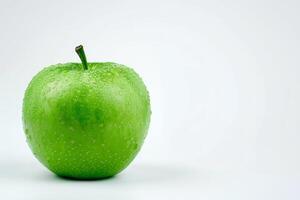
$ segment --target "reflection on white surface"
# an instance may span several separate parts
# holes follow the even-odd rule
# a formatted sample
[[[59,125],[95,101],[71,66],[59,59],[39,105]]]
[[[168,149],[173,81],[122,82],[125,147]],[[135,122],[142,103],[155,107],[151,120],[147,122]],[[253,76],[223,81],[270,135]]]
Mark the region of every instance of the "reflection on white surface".
[[[188,185],[191,180],[197,181],[197,172],[186,166],[156,165],[152,164],[136,165],[131,166],[119,175],[108,179],[96,180],[72,180],[59,177],[51,173],[45,169],[41,168],[40,164],[33,165],[33,163],[13,163],[9,162],[2,162],[0,167],[1,177],[0,187],[2,187],[4,194],[7,198],[18,199],[50,199],[54,198],[57,199],[71,197],[74,199],[80,199],[88,197],[99,197],[116,199],[120,198],[125,199],[139,199],[138,197],[146,192],[147,193],[158,193],[166,191],[167,193],[180,185],[182,188],[177,188],[181,190]]]
[[[17,163],[1,162],[1,179],[0,183],[1,195],[5,199],[32,199],[30,200],[49,199],[96,199],[154,199],[158,197],[162,199],[168,198],[177,199],[197,199],[210,197],[210,199],[232,199],[236,200],[241,199],[251,200],[256,199],[290,199],[299,199],[298,193],[300,184],[300,177],[286,175],[251,172],[235,172],[233,171],[221,172],[206,170],[196,166],[183,165],[179,163],[165,164],[138,164],[131,166],[121,174],[108,179],[87,181],[79,180],[79,181],[61,178],[52,174],[45,169],[43,170],[39,164],[35,165],[28,163]]]

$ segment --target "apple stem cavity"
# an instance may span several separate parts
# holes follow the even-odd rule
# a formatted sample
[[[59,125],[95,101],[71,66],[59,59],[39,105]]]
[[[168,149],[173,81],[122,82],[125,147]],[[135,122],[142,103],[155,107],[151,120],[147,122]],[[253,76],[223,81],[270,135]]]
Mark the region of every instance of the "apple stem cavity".
[[[81,45],[80,45],[76,47],[75,50],[79,57],[82,63],[84,71],[85,70],[89,69],[88,68],[87,60],[86,57],[83,46]]]

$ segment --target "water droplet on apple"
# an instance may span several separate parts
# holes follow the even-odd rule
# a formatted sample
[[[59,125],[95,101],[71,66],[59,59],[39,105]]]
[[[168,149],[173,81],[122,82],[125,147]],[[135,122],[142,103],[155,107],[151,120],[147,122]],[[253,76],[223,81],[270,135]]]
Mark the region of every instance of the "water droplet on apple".
[[[27,136],[27,140],[31,141],[31,135],[28,134]]]

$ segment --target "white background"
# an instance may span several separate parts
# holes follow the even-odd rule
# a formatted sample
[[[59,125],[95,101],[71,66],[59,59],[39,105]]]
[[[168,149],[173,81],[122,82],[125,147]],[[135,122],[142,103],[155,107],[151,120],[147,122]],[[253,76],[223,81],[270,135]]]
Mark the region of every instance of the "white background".
[[[300,57],[300,2],[296,0],[225,0],[197,1],[186,0],[116,1],[57,1],[6,1],[0,0],[0,126],[0,199],[142,199],[204,199],[253,200],[300,199]],[[22,128],[21,113],[24,90],[33,76],[44,67],[53,64],[79,60],[73,49],[79,44],[83,44],[89,61],[113,61],[133,67],[143,78],[150,92],[153,112],[151,125],[148,136],[141,152],[131,165],[119,175],[111,179],[99,181],[73,181],[61,179],[53,175],[35,159],[27,146]]]

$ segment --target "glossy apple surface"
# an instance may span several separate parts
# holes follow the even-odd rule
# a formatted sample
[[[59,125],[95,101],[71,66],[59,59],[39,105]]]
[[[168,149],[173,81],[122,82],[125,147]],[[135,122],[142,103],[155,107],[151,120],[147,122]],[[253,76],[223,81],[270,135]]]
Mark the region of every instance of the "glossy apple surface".
[[[26,90],[23,102],[23,122],[28,144],[37,159],[51,171],[60,176],[82,179],[94,179],[112,176],[120,172],[134,159],[141,147],[146,136],[149,125],[151,112],[148,92],[142,80],[131,68],[115,63],[86,63],[86,70],[81,63],[67,63],[54,65],[44,69],[33,78]]]

